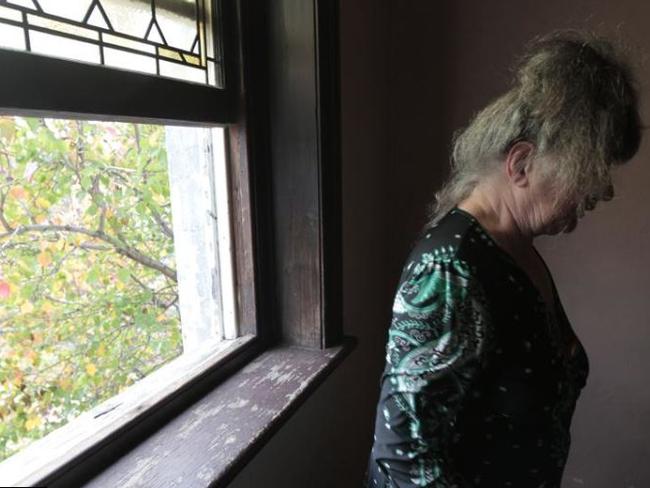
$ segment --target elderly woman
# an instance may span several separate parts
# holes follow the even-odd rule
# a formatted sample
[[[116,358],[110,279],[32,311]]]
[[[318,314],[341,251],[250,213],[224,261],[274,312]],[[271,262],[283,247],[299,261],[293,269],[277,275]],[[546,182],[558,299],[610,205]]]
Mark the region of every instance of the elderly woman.
[[[629,63],[612,43],[592,35],[574,31],[559,31],[532,41],[518,63],[513,87],[477,114],[466,128],[454,135],[451,178],[436,196],[431,218],[406,260],[395,297],[367,480],[367,487],[416,487],[559,488],[570,445],[570,424],[578,396],[588,376],[588,359],[565,314],[547,266],[532,244],[535,236],[573,231],[579,218],[599,201],[612,198],[611,167],[629,160],[637,152],[641,139],[637,90]]]

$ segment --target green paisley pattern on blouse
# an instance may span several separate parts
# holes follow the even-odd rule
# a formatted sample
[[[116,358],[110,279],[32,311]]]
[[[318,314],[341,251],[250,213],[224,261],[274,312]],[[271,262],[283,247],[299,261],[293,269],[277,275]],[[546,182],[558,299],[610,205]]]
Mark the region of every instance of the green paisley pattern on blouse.
[[[399,455],[405,454],[410,460],[406,475],[414,486],[428,486],[436,480],[436,487],[448,487],[460,481],[453,478],[454,470],[449,464],[446,448],[451,441],[457,403],[464,397],[486,346],[488,326],[488,316],[484,293],[476,280],[472,278],[470,266],[462,260],[453,258],[443,249],[422,254],[420,262],[411,263],[396,295],[393,307],[393,320],[389,331],[386,374],[393,386],[391,400],[384,407],[383,413],[388,428],[408,430],[407,442],[394,446]]]

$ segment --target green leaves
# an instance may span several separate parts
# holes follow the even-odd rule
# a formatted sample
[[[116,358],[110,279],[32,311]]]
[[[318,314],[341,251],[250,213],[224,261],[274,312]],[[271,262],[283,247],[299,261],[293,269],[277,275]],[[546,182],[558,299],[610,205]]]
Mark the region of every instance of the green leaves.
[[[15,126],[12,120],[7,118],[0,118],[0,138],[4,140],[4,142],[11,142],[15,135],[16,131]]]
[[[182,353],[180,321],[176,308],[166,308],[177,296],[176,283],[123,250],[135,249],[152,261],[173,265],[173,242],[163,231],[153,212],[171,228],[171,211],[166,160],[164,127],[115,123],[104,123],[0,116],[0,171],[4,176],[0,190],[6,197],[2,215],[13,228],[23,227],[31,230],[0,238],[0,420],[0,460],[10,455],[133,383],[140,375],[154,369]],[[136,132],[139,136],[140,150],[136,151]],[[106,225],[98,232],[102,215]]]
[[[89,270],[85,278],[87,283],[91,284],[95,284],[99,282],[100,276],[101,270],[100,272],[100,267],[96,265],[93,265]]]
[[[121,268],[117,271],[117,275],[120,281],[124,284],[128,284],[131,279],[131,275],[129,270],[125,268]]]

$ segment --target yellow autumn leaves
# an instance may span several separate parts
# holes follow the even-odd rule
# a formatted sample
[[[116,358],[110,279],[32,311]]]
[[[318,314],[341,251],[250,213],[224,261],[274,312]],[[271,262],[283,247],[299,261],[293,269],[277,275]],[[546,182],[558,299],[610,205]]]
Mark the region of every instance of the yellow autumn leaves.
[[[54,307],[51,302],[45,300],[39,308],[41,312],[45,314],[46,317],[49,317],[54,309]],[[29,301],[24,301],[19,309],[22,314],[28,314],[34,311],[34,307],[33,303]]]
[[[96,374],[97,370],[97,368],[94,363],[90,362],[85,365],[85,369],[87,373],[91,376],[93,376]]]
[[[88,360],[85,365],[85,370],[87,374],[94,377],[98,370],[96,365],[92,361]],[[94,356],[99,357],[104,357],[107,353],[105,345],[102,342],[95,351]]]
[[[67,364],[64,369],[63,374],[57,381],[57,385],[64,391],[68,391],[72,388],[73,382],[71,377],[75,369],[69,364]]]
[[[37,256],[37,260],[40,265],[44,268],[51,264],[53,260],[52,257],[52,251],[60,251],[64,249],[67,243],[66,239],[58,239],[53,242],[43,239],[39,243],[40,251]],[[83,237],[79,235],[74,235],[71,240],[76,243],[82,241]]]
[[[26,419],[24,426],[27,431],[30,431],[34,429],[40,425],[42,421],[40,417],[36,415],[31,416]]]
[[[38,207],[42,209],[46,209],[50,207],[50,205],[51,205],[49,201],[42,197],[38,197],[35,201],[35,205]]]
[[[9,195],[14,198],[18,200],[27,200],[31,196],[29,190],[28,190],[21,186],[13,186],[9,191]],[[50,208],[51,204],[48,200],[40,196],[35,199],[34,204],[39,208],[44,210]]]
[[[29,199],[31,195],[29,191],[21,186],[14,186],[8,192],[10,196],[17,200],[25,201]],[[35,199],[34,204],[37,209],[42,211],[46,210],[51,206],[50,202],[46,199],[40,196]],[[44,213],[38,213],[32,217],[37,224],[40,224],[47,220],[47,215]]]

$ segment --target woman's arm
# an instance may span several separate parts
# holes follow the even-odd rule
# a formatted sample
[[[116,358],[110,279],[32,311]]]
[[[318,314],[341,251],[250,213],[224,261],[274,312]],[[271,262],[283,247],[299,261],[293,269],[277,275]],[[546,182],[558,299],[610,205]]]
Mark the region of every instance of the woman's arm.
[[[470,266],[460,259],[448,258],[443,259],[424,253],[404,271],[395,298],[387,348],[387,366],[384,381],[389,383],[382,404],[382,414],[385,421],[382,432],[385,457],[376,459],[382,470],[391,478],[392,486],[412,486],[444,488],[466,486],[461,473],[457,472],[449,453],[449,448],[454,438],[456,417],[480,368],[480,360],[485,348],[489,316],[483,289],[472,275]]]

